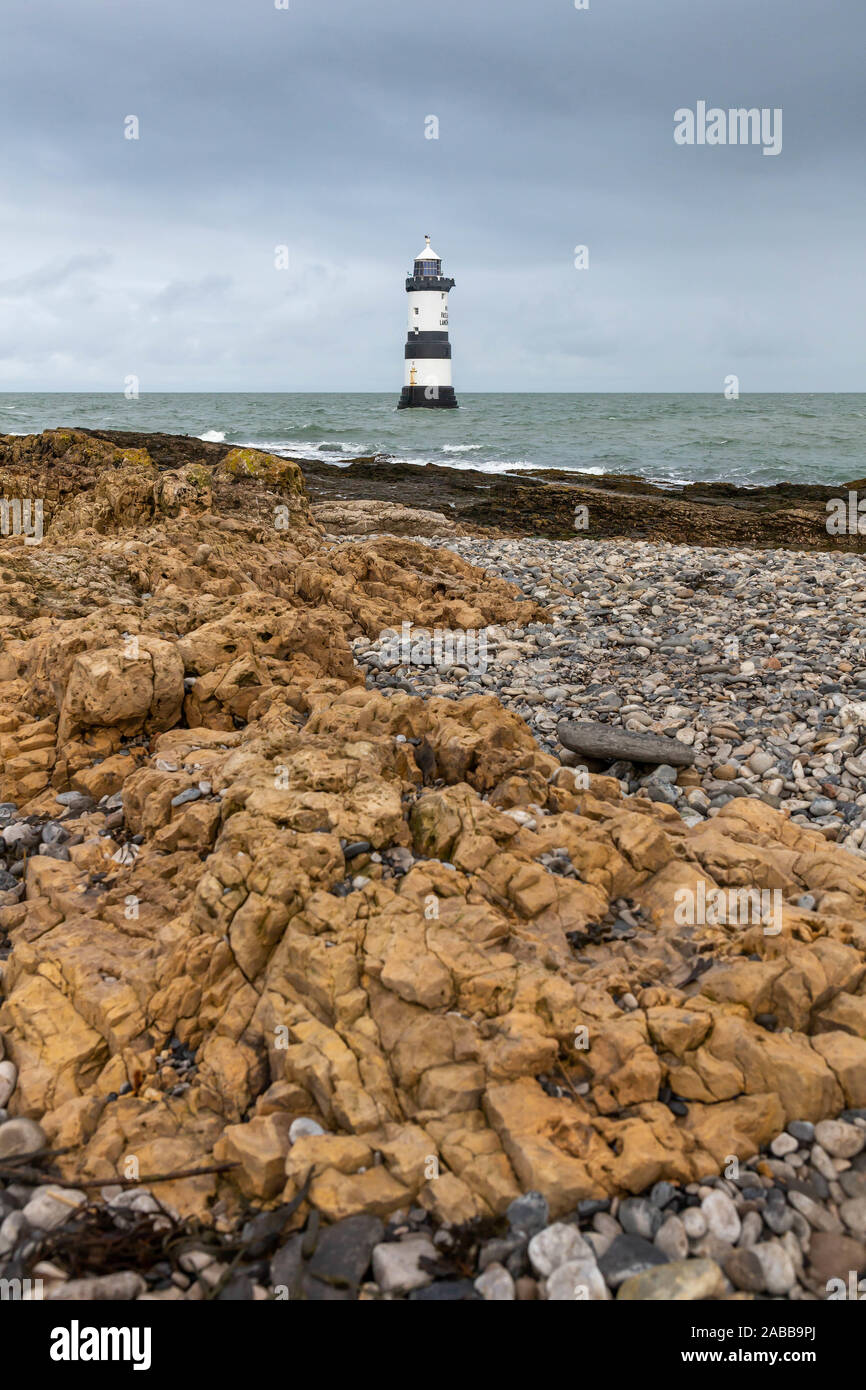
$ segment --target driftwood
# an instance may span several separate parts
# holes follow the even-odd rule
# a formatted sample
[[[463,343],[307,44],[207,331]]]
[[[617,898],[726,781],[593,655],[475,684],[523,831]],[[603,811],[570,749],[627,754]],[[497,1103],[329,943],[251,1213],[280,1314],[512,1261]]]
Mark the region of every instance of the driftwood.
[[[694,750],[679,740],[653,734],[635,733],[599,722],[576,722],[561,720],[557,727],[558,739],[568,749],[583,756],[609,762],[621,760],[637,763],[678,766],[690,766],[695,760]]]
[[[148,1174],[135,1178],[108,1177],[96,1179],[65,1179],[39,1169],[23,1165],[0,1164],[0,1178],[7,1180],[19,1180],[62,1188],[81,1189],[119,1186],[124,1187],[136,1187],[224,1172],[238,1166],[237,1162],[225,1162],[196,1168],[158,1174]]]

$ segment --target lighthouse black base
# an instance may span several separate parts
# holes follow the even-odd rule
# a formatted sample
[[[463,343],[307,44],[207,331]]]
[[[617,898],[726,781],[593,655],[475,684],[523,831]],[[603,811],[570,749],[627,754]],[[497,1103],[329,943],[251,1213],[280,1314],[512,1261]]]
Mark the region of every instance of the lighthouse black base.
[[[458,404],[453,387],[445,386],[437,387],[417,386],[403,386],[397,409],[414,408],[458,408]]]

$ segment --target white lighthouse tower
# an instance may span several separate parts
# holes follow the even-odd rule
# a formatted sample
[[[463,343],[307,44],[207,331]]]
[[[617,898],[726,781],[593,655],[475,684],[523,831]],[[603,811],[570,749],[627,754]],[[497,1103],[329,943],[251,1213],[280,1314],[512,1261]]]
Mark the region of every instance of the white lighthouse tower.
[[[404,386],[397,408],[424,407],[455,408],[458,404],[453,390],[451,370],[451,348],[448,337],[448,294],[455,284],[454,280],[443,276],[441,258],[433,251],[428,235],[424,250],[415,258],[413,270],[405,282],[408,295],[408,332],[405,354]]]

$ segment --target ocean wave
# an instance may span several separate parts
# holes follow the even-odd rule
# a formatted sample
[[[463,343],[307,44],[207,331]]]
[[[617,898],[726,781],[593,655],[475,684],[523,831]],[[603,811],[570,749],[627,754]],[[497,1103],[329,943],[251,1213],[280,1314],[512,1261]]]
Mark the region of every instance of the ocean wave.
[[[320,441],[313,444],[307,440],[244,440],[241,447],[253,448],[285,457],[332,463],[337,467],[341,460],[332,456],[339,450],[345,457],[345,461],[351,462],[353,458],[368,456],[377,452],[373,447],[346,443],[336,444],[330,441]]]
[[[480,444],[467,444],[449,445],[447,444],[442,447],[442,452],[449,453],[465,453],[479,450],[484,447]]]
[[[455,471],[472,471],[495,474],[502,474],[514,471],[521,471],[538,469],[541,465],[534,461],[524,460],[511,461],[497,460],[485,460],[483,461],[469,461],[461,463],[445,463],[439,462],[439,467],[446,467]],[[433,460],[418,460],[417,462],[433,462]],[[403,462],[416,462],[415,460],[399,460]]]
[[[209,430],[197,437],[204,442],[215,442],[220,443],[225,442],[225,432],[213,430]]]

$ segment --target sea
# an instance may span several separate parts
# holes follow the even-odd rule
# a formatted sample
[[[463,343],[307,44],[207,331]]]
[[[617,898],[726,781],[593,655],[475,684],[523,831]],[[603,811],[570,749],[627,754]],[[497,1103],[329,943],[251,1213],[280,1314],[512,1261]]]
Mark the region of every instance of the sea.
[[[551,468],[589,475],[636,474],[663,486],[720,480],[742,486],[763,486],[783,482],[834,485],[866,476],[866,394],[751,394],[728,400],[723,394],[526,394],[458,393],[459,409],[396,409],[397,393],[152,393],[129,399],[121,393],[5,393],[0,393],[0,434],[27,434],[61,426],[158,431],[257,447],[289,457],[344,466],[361,457],[495,473]]]

